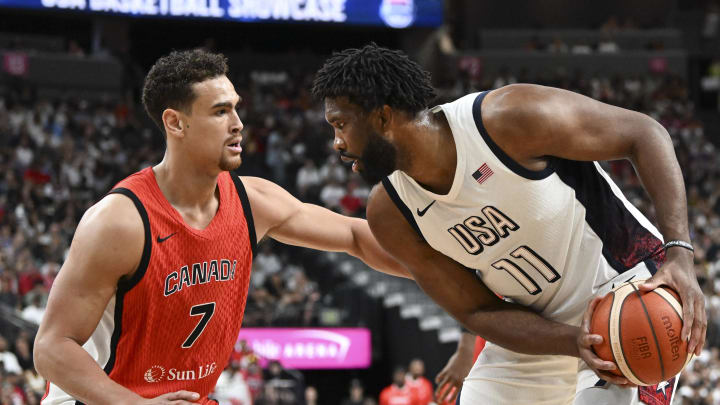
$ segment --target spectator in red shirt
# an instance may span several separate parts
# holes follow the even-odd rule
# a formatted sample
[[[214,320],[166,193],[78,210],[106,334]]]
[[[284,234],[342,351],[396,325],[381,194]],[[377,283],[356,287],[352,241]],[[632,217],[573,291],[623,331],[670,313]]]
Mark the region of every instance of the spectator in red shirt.
[[[406,378],[406,383],[415,394],[418,401],[418,405],[427,405],[431,403],[433,399],[433,388],[431,383],[428,379],[424,377],[425,368],[424,367],[424,362],[420,359],[416,358],[411,361],[409,365],[409,372]]]
[[[341,213],[348,216],[354,216],[364,207],[364,203],[362,199],[355,195],[355,189],[357,188],[357,184],[351,180],[347,186],[347,190],[346,194],[342,197],[340,201]]]
[[[407,385],[405,380],[406,372],[402,366],[398,366],[393,373],[393,384],[385,388],[380,394],[379,405],[418,405],[420,404],[413,390]]]
[[[251,396],[254,402],[258,398],[263,391],[264,385],[262,370],[257,362],[257,358],[253,355],[254,360],[249,363],[247,368],[244,372],[244,377],[250,391]]]

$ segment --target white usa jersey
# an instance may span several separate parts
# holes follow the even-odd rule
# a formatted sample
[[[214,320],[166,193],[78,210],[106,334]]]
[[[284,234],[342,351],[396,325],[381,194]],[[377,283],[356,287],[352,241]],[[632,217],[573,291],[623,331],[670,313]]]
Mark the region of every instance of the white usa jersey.
[[[482,123],[481,104],[487,92],[471,94],[432,110],[436,113],[443,110],[453,135],[457,152],[457,165],[453,183],[448,194],[438,195],[423,188],[404,172],[397,171],[382,181],[386,191],[411,225],[431,247],[476,272],[486,286],[496,293],[517,303],[531,307],[548,319],[577,325],[588,302],[601,285],[639,264],[644,264],[652,274],[664,259],[661,234],[625,197],[597,162],[582,162],[550,157],[547,169],[535,171],[524,168],[505,154],[489,136]]]

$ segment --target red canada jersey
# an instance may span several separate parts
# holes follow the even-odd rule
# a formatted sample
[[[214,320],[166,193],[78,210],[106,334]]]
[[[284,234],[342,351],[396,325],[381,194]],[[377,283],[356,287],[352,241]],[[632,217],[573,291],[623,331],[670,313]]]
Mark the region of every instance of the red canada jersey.
[[[229,359],[240,330],[249,286],[251,265],[256,239],[248,198],[242,183],[235,173],[223,172],[218,176],[219,206],[214,217],[205,229],[200,230],[189,227],[163,195],[158,185],[152,168],[147,168],[119,182],[110,193],[123,194],[133,201],[142,219],[145,230],[145,244],[140,265],[130,278],[119,282],[117,292],[108,305],[98,326],[88,342],[83,346],[114,381],[144,397],[149,398],[180,390],[199,392],[203,404],[212,402],[208,396]],[[57,386],[50,384],[43,404],[62,404],[74,401]]]
[[[426,405],[430,404],[433,400],[433,388],[431,382],[426,378],[422,376],[418,377],[417,379],[413,379],[412,376],[407,376],[405,383],[413,392],[416,398],[418,405]]]
[[[414,390],[406,384],[400,387],[392,383],[391,385],[383,389],[379,398],[379,405],[418,405],[419,403],[418,399]]]

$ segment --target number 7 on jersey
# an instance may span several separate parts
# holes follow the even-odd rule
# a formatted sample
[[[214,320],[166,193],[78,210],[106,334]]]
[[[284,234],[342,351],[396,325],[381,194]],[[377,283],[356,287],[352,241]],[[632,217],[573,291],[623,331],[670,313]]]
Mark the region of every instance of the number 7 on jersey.
[[[214,313],[215,307],[215,302],[211,302],[193,306],[190,310],[190,316],[195,316],[202,315],[202,317],[194,329],[181,346],[183,348],[190,348],[202,333],[203,332]]]

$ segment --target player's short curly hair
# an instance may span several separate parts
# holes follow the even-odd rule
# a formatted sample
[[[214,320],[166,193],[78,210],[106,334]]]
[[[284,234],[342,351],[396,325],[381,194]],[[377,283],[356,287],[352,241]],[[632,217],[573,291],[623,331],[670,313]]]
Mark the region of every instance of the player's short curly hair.
[[[164,133],[164,126],[162,120],[163,111],[168,108],[187,111],[195,99],[195,95],[192,88],[193,84],[224,75],[228,73],[227,59],[224,55],[212,53],[202,50],[196,49],[184,51],[174,51],[169,54],[158,59],[151,68],[145,79],[142,95],[143,106],[150,117]]]
[[[430,74],[401,51],[387,49],[372,43],[359,49],[350,48],[333,54],[316,74],[312,90],[313,95],[320,100],[327,98],[346,97],[353,103],[358,105],[368,112],[387,104],[392,108],[415,114],[425,108],[437,96],[431,84]]]

